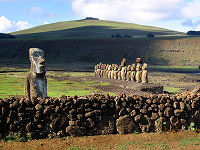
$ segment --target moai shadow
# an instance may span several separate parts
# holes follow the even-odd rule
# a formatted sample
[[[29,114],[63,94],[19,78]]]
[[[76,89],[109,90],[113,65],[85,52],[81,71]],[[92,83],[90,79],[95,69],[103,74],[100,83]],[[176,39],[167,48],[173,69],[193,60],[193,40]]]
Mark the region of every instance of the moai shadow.
[[[33,100],[39,97],[42,98],[48,97],[47,96],[47,80],[45,74],[46,74],[46,70],[44,54],[43,50],[42,50],[38,48],[30,48],[29,53],[29,57],[31,64],[31,69],[27,76],[26,75],[25,84],[25,95],[27,99]]]

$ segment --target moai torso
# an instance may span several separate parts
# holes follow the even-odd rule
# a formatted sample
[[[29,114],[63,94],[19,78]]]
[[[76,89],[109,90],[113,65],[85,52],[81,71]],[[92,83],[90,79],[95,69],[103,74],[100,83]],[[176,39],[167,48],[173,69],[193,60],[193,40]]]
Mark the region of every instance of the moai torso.
[[[111,77],[111,73],[112,69],[111,71],[112,67],[113,66],[109,65],[108,70],[108,76],[109,80]]]
[[[111,74],[111,79],[114,79],[114,69],[115,65],[113,63],[112,65],[111,69],[112,67]]]
[[[135,68],[135,64],[132,64],[131,69],[131,81],[135,81],[135,74],[136,76]]]
[[[94,70],[94,75],[96,78],[97,74],[97,65],[95,65]]]
[[[122,67],[121,74],[121,79],[125,81],[126,79],[127,67],[125,66],[126,67]]]
[[[114,79],[117,80],[118,78],[118,65],[116,65],[114,69]]]
[[[103,77],[103,64],[101,64],[101,66],[100,71],[101,69],[100,73],[100,77]]]
[[[136,70],[136,81],[137,83],[141,83],[142,79],[142,64],[141,63],[137,63]]]
[[[96,75],[98,77],[100,77],[100,64],[97,64],[97,68]]]
[[[145,62],[142,67],[142,83],[148,83],[148,77],[147,64]]]
[[[107,65],[105,64],[104,63],[103,72],[103,77],[106,78],[106,69]]]
[[[44,53],[41,49],[35,48],[30,48],[29,53],[29,55],[31,63],[31,70],[26,77],[25,84],[25,94],[26,98],[33,100],[38,97],[43,98],[47,97],[47,82],[45,74],[46,74],[46,69],[45,64]]]
[[[108,67],[109,69],[109,64],[107,64],[106,69],[106,78],[108,78],[108,74],[109,72]]]
[[[118,80],[121,80],[121,66],[119,66],[118,71]]]
[[[131,67],[132,66],[128,65],[127,70],[126,79],[127,81],[131,81]]]

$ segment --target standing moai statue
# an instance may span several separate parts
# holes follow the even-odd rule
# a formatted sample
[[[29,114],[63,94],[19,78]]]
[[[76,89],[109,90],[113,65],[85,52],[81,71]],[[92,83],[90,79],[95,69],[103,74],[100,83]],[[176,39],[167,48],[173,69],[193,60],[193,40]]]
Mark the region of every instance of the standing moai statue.
[[[103,70],[103,78],[106,78],[106,69],[107,65],[105,64],[104,63]]]
[[[142,83],[148,83],[148,73],[147,68],[148,66],[145,62],[142,67]]]
[[[108,74],[109,72],[108,67],[109,69],[109,64],[107,64],[106,67],[106,78],[108,78]]]
[[[95,65],[94,70],[94,75],[96,78],[97,74],[97,65]]]
[[[108,70],[108,77],[110,80],[111,77],[112,67],[113,66],[109,65]]]
[[[127,70],[126,63],[126,59],[124,57],[123,60],[121,62],[121,68],[122,66],[121,71],[121,79],[125,81],[126,79],[126,68]]]
[[[118,80],[121,80],[121,66],[119,66],[118,69]]]
[[[141,83],[142,81],[142,62],[141,58],[137,58],[136,60],[137,64],[136,69],[136,81],[137,83]]]
[[[101,64],[100,62],[98,65],[97,63],[97,77],[100,77],[100,74],[101,70],[100,72]]]
[[[100,77],[103,77],[103,65],[105,64],[101,64],[100,71]]]
[[[116,65],[114,69],[114,79],[117,80],[118,78],[118,65]]]
[[[131,65],[128,65],[127,69],[126,80],[127,81],[131,81]]]
[[[135,64],[132,64],[131,69],[131,81],[135,81],[135,74],[136,76],[135,68]]]
[[[44,54],[43,50],[42,50],[38,48],[30,48],[29,53],[29,57],[31,64],[31,69],[27,76],[26,75],[25,84],[25,95],[27,99],[33,100],[38,97],[43,98],[47,97],[47,80],[45,74],[46,74],[46,70]]]
[[[123,68],[122,66],[121,73],[121,78],[124,82],[126,79],[127,67],[125,65]]]
[[[101,77],[104,77],[104,65],[106,64],[102,64],[101,69]]]
[[[111,69],[112,67],[111,74],[111,79],[114,79],[114,69],[115,65],[113,63],[112,65]]]

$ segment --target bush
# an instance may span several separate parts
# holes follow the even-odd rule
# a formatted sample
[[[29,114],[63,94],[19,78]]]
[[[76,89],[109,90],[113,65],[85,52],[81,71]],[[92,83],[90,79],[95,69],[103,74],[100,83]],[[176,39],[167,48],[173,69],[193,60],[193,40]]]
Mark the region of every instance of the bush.
[[[149,33],[148,32],[147,37],[154,37],[154,34],[153,33]]]
[[[0,39],[15,39],[16,37],[12,35],[3,33],[0,33]]]
[[[189,31],[188,30],[187,35],[200,35],[200,31]]]

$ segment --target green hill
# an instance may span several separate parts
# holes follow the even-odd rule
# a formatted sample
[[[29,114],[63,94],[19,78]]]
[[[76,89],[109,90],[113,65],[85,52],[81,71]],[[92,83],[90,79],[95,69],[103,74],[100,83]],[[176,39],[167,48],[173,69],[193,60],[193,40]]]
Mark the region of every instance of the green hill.
[[[29,48],[36,47],[43,49],[45,52],[45,56],[50,67],[54,65],[59,66],[63,66],[67,68],[71,67],[77,69],[86,64],[85,68],[92,70],[95,64],[100,62],[109,64],[121,62],[122,58],[126,58],[128,64],[134,63],[137,57],[142,57],[149,65],[168,66],[189,66],[197,68],[200,64],[200,49],[199,51],[200,41],[200,37],[188,36],[184,33],[161,28],[134,24],[101,20],[78,20],[76,21],[70,21],[60,22],[39,26],[25,30],[11,33],[16,36],[17,39],[4,40],[0,40],[0,64],[13,65],[21,65],[30,64],[28,53]],[[153,33],[156,38],[147,38],[147,33]],[[121,38],[116,38],[116,35],[121,36]],[[114,38],[111,38],[113,34]]]
[[[35,27],[25,30],[23,30],[11,33],[12,34],[16,36],[17,38],[40,39],[50,40],[53,39],[75,39],[102,38],[110,38],[113,34],[114,36],[118,35],[122,37],[130,37],[134,38],[141,37],[146,37],[148,33],[152,32],[156,37],[167,36],[181,36],[186,34],[179,32],[157,27],[140,25],[136,24],[110,21],[100,20],[78,20],[76,21],[70,21],[60,22],[49,24],[39,26]]]

